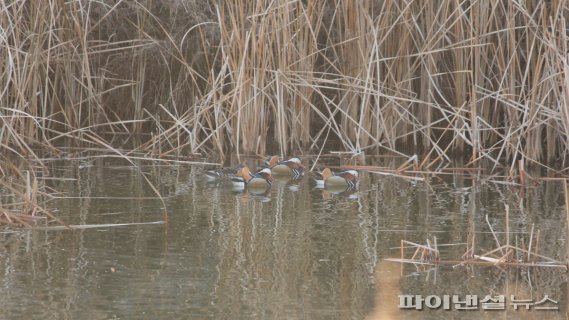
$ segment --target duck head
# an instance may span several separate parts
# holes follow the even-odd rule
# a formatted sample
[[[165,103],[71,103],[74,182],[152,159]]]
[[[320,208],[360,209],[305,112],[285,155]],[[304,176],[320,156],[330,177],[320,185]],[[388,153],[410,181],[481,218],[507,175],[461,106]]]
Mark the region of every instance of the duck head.
[[[278,164],[279,160],[280,162],[280,157],[278,156],[270,156],[265,160],[264,161],[265,165],[271,168]]]
[[[267,168],[265,168],[257,172],[258,176],[259,175],[269,183],[272,183],[273,181],[272,172],[271,174],[271,169]]]
[[[326,181],[327,180],[332,176],[333,176],[333,175],[332,171],[328,168],[326,168],[321,172],[322,180]]]
[[[249,168],[245,166],[244,166],[240,168],[239,168],[236,174],[238,176],[243,178],[246,183],[248,183],[252,178],[252,176]]]

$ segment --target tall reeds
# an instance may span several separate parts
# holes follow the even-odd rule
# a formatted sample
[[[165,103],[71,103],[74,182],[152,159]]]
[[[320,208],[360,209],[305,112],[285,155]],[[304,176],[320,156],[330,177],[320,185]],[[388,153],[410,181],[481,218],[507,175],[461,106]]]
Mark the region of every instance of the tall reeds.
[[[283,154],[310,149],[322,149],[330,139],[336,140],[335,148],[368,153],[392,151],[446,162],[455,154],[466,155],[475,163],[482,159],[514,168],[516,161],[523,158],[527,164],[566,163],[569,144],[569,101],[567,1],[467,1],[445,0],[438,2],[378,0],[288,1],[206,1],[182,0],[152,2],[40,1],[19,0],[0,3],[0,146],[19,154],[30,152],[30,145],[57,146],[65,139],[80,144],[113,145],[106,133],[144,134],[139,149],[164,154],[185,152],[215,154],[265,153],[268,148]]]

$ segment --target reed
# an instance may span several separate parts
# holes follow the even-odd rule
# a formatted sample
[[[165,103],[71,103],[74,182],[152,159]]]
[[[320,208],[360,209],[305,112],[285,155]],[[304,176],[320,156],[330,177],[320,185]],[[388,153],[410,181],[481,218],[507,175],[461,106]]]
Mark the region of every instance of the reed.
[[[569,9],[568,1],[436,1],[292,1],[194,0],[115,2],[45,0],[41,1],[19,0],[0,3],[0,147],[18,155],[33,154],[31,145],[54,149],[64,143],[101,147],[114,146],[117,134],[142,136],[136,150],[158,155],[198,153],[222,157],[247,153],[320,151],[332,145],[339,151],[375,153],[389,152],[419,157],[419,163],[449,162],[456,156],[468,155],[473,165],[482,161],[515,169],[518,159],[527,165],[566,165],[569,143],[569,74],[567,19],[565,14]]]
[[[45,190],[45,186],[38,181],[33,170],[24,170],[24,163],[17,165],[12,161],[0,156],[0,193],[3,196],[0,202],[0,225],[9,224],[9,225],[30,226],[35,225],[38,221],[42,221],[46,217],[56,222],[64,227],[69,227],[64,222],[56,217],[46,208],[45,203],[49,196]]]
[[[536,238],[534,241],[534,226],[532,226],[528,242],[526,248],[524,236],[516,234],[516,245],[510,244],[509,213],[509,207],[505,204],[505,244],[501,244],[496,233],[488,220],[488,216],[486,214],[486,221],[496,243],[496,248],[478,255],[475,252],[474,234],[470,235],[466,247],[466,252],[462,255],[461,260],[455,258],[447,259],[442,259],[437,245],[436,237],[433,238],[433,244],[427,239],[426,244],[423,245],[405,240],[401,240],[400,245],[400,258],[388,258],[384,260],[388,261],[413,264],[423,270],[427,267],[435,265],[451,265],[454,267],[476,265],[494,266],[499,268],[506,267],[522,267],[555,268],[565,269],[566,272],[568,268],[566,263],[540,254],[538,250],[539,237],[540,233],[538,229]],[[406,251],[407,248],[416,249],[410,258]],[[459,243],[455,244],[444,244],[441,246],[449,246],[462,245],[465,243]],[[520,241],[523,246],[517,246]]]

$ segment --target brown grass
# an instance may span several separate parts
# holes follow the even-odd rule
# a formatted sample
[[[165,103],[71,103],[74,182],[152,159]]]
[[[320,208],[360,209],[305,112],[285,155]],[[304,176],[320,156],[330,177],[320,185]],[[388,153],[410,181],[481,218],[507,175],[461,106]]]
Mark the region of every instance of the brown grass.
[[[0,148],[25,156],[34,153],[30,145],[54,149],[65,142],[88,147],[118,146],[114,138],[121,134],[142,136],[135,148],[156,156],[193,153],[226,157],[233,154],[276,152],[283,155],[303,151],[318,151],[330,147],[354,153],[383,153],[388,151],[411,158],[416,153],[423,165],[450,161],[457,155],[467,155],[473,165],[482,160],[516,169],[518,159],[529,165],[566,166],[569,143],[569,76],[567,18],[567,1],[392,1],[243,1],[128,1],[108,2],[47,0],[43,1],[17,0],[0,4]]]

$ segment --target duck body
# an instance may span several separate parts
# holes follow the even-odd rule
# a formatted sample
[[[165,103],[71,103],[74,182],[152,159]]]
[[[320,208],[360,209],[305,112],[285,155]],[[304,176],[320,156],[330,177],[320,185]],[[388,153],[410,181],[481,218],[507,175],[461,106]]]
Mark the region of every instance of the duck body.
[[[348,170],[336,171],[334,172],[328,168],[325,168],[320,175],[321,175],[321,179],[316,179],[317,186],[321,187],[330,188],[357,188],[359,184],[359,173],[355,170]]]
[[[239,169],[235,177],[233,177],[230,179],[235,187],[239,187],[251,189],[267,189],[272,185],[273,179],[270,168],[264,168],[255,172],[251,172],[248,167],[244,167]]]
[[[286,165],[282,164],[277,164],[271,168],[272,174],[277,175],[291,175],[293,174],[291,169]]]
[[[294,178],[299,178],[303,176],[305,171],[305,168],[301,161],[299,157],[293,157],[286,160],[282,160],[277,156],[272,156],[265,160],[265,164],[271,169],[271,173],[276,176],[278,175],[287,176],[291,176]]]

